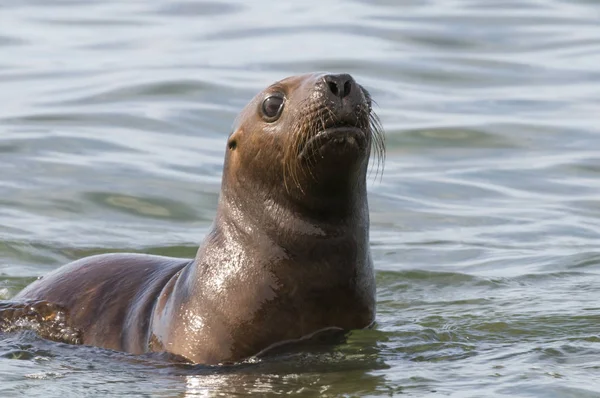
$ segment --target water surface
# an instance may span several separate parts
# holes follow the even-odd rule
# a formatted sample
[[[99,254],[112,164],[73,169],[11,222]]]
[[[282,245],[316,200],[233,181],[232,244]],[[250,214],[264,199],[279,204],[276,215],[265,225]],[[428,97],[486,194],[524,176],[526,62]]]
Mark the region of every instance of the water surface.
[[[378,282],[377,328],[354,333],[345,345],[310,353],[298,352],[229,368],[175,366],[158,358],[132,356],[99,349],[71,346],[42,340],[27,332],[0,336],[0,396],[54,396],[67,395],[194,396],[297,393],[304,396],[456,396],[591,397],[600,395],[600,4],[590,0],[506,1],[464,0],[252,2],[240,1],[19,1],[7,0],[0,5],[0,275],[0,299],[8,299],[32,280],[71,260],[95,253],[132,251],[192,257],[216,210],[225,144],[236,114],[257,91],[287,75],[319,70],[350,73],[372,93],[387,134],[388,155],[382,180],[370,179],[371,241]]]

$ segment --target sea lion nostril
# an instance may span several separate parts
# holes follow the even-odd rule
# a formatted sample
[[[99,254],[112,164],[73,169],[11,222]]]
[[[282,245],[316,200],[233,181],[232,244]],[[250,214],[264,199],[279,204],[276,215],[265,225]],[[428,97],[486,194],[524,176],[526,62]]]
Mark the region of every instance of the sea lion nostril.
[[[344,83],[344,91],[342,95],[342,97],[348,96],[351,90],[351,82],[349,80]]]
[[[327,83],[329,84],[328,85],[330,90],[335,96],[338,96],[338,88],[336,82],[331,81]]]

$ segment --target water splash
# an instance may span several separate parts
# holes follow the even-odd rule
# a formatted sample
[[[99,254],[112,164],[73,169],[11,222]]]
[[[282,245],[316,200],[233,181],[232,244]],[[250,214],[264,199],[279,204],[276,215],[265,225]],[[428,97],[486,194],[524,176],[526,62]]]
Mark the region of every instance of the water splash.
[[[53,341],[74,344],[82,344],[83,338],[83,333],[79,330],[68,326],[68,311],[61,306],[45,301],[37,300],[17,301],[0,301],[0,333],[7,333],[25,330],[33,330],[41,337]]]

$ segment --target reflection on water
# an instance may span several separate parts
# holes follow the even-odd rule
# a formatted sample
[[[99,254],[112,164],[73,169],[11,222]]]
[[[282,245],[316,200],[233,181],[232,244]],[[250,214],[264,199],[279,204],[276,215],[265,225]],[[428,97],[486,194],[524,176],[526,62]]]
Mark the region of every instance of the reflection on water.
[[[0,396],[120,395],[230,395],[250,392],[332,396],[447,395],[594,396],[600,388],[596,372],[599,366],[600,220],[600,71],[600,3],[585,0],[507,1],[480,0],[279,2],[209,1],[86,2],[75,0],[57,2],[5,1],[0,6],[0,297],[5,301],[36,278],[73,259],[104,252],[129,251],[191,257],[211,223],[217,203],[226,141],[237,113],[254,94],[275,80],[297,73],[322,70],[349,72],[372,93],[388,137],[384,178],[370,177],[371,240],[378,281],[377,330],[356,333],[325,360],[319,352],[268,360],[229,370],[182,369],[159,358],[137,357],[91,348],[50,342],[24,332],[0,335]]]
[[[227,396],[251,394],[268,395],[293,394],[297,396],[336,396],[348,394],[358,394],[362,392],[372,392],[377,391],[377,385],[385,380],[383,376],[371,376],[354,372],[346,372],[329,378],[327,382],[332,384],[323,384],[323,377],[317,374],[306,375],[302,374],[262,374],[194,375],[185,377],[186,383],[185,397],[204,397]],[[360,381],[360,388],[356,388],[355,381]],[[390,388],[388,393],[394,393]],[[354,382],[348,383],[349,379]]]
[[[387,385],[385,375],[379,372],[389,368],[380,359],[380,353],[374,337],[378,332],[370,331],[361,331],[352,336],[346,345],[313,347],[304,349],[290,350],[258,360],[250,359],[246,363],[229,367],[191,367],[187,369],[180,369],[178,374],[184,374],[186,383],[186,396],[228,396],[249,394],[270,395],[292,394],[303,396],[326,396],[382,394],[388,395],[402,391]]]

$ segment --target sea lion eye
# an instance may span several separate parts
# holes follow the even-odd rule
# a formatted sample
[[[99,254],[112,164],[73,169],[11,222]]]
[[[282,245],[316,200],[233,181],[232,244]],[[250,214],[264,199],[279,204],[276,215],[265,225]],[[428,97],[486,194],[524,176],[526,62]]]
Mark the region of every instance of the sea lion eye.
[[[284,98],[281,93],[277,93],[266,97],[262,104],[262,112],[267,122],[272,122],[278,119],[283,109],[284,105]]]

